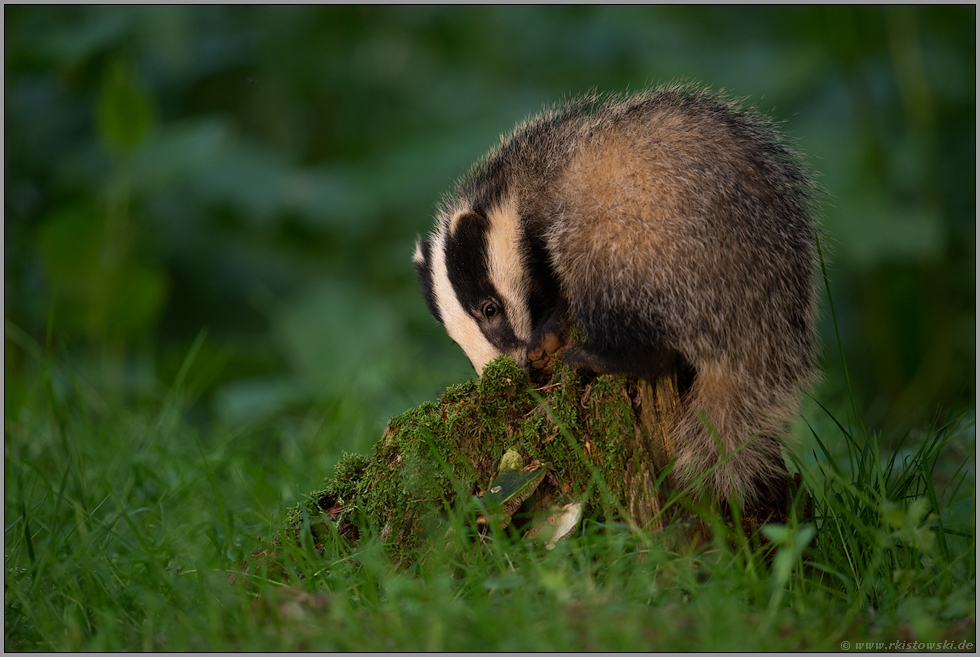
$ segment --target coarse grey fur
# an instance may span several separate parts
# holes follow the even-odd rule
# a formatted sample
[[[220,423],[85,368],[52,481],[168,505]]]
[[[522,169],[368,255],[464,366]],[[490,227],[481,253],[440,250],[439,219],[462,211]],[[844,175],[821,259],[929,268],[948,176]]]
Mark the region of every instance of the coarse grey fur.
[[[709,476],[705,488],[714,498],[752,500],[786,474],[780,450],[802,391],[816,379],[815,224],[812,215],[814,184],[769,121],[714,93],[690,86],[671,86],[633,95],[606,97],[592,95],[554,106],[520,125],[472,169],[442,201],[433,234],[418,243],[414,260],[428,307],[470,357],[477,371],[496,354],[509,353],[533,374],[560,347],[562,358],[583,370],[622,372],[649,379],[672,370],[680,373],[683,413],[673,441],[678,447],[675,476],[689,484],[717,464],[721,454],[741,448]]]

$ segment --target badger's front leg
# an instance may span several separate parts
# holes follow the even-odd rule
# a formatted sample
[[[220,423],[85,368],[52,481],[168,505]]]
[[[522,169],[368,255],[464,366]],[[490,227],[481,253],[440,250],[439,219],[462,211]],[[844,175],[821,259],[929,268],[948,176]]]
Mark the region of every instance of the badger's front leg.
[[[532,379],[539,383],[544,383],[551,377],[554,371],[553,366],[555,357],[569,347],[572,341],[568,318],[567,307],[563,302],[536,328],[529,339],[526,353],[529,372]]]
[[[590,350],[582,330],[574,325],[567,310],[567,304],[561,303],[542,324],[537,327],[529,340],[526,354],[528,367],[532,380],[538,383],[545,383],[553,375],[555,358],[560,356],[563,361],[575,371],[588,371],[598,374],[622,370],[620,365]]]
[[[554,359],[559,356],[573,370],[599,374],[620,370],[615,364],[590,349],[583,331],[571,318],[567,302],[561,301],[548,316],[534,331],[529,341],[526,355],[529,372],[533,381],[544,384],[554,374]]]
[[[554,359],[559,356],[564,363],[577,372],[599,374],[620,373],[652,380],[669,372],[686,372],[692,368],[678,352],[666,346],[662,339],[657,340],[652,332],[643,333],[642,340],[636,336],[623,334],[621,328],[612,326],[582,327],[572,317],[566,302],[561,302],[544,322],[535,329],[528,343],[526,356],[528,369],[533,381],[543,384],[554,374]]]

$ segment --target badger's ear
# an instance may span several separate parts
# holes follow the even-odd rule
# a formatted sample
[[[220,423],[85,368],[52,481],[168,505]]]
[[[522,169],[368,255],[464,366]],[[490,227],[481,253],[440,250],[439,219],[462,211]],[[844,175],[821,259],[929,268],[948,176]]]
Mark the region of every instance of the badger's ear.
[[[461,228],[471,230],[476,229],[481,231],[486,230],[489,226],[489,222],[487,218],[473,211],[460,211],[455,214],[449,222],[448,227],[448,234],[454,237]]]
[[[416,240],[416,245],[412,260],[415,271],[424,291],[428,294],[433,285],[432,278],[431,245],[428,240],[422,239],[420,235]]]
[[[432,270],[430,241],[417,237],[415,251],[413,255],[413,263],[426,305],[431,314],[438,322],[443,323],[436,296],[435,283]]]
[[[417,267],[424,266],[428,260],[427,256],[429,251],[429,245],[427,240],[423,240],[421,236],[417,236],[415,246],[415,250],[412,258],[413,264]]]

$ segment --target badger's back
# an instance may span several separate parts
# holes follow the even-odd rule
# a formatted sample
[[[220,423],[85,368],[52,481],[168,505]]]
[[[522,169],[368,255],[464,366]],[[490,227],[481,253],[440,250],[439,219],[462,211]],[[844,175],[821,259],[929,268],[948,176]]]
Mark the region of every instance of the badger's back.
[[[729,452],[750,441],[713,473],[712,493],[723,499],[736,492],[750,497],[784,469],[779,446],[803,386],[810,384],[815,373],[814,226],[810,212],[811,183],[768,122],[708,93],[688,88],[672,88],[624,98],[588,98],[555,108],[522,125],[470,173],[444,202],[444,217],[462,209],[507,216],[524,253],[524,269],[567,304],[570,321],[585,335],[588,349],[624,366],[617,369],[645,377],[646,355],[669,350],[694,376],[682,398],[685,411],[677,431],[678,461],[674,470],[687,482],[717,464],[719,453],[712,431]]]
[[[814,228],[809,209],[810,184],[792,156],[766,124],[710,97],[667,92],[608,106],[579,127],[576,145],[554,189],[560,190],[546,234],[551,261],[574,316],[592,342],[591,349],[625,355],[644,352],[652,338],[679,353],[696,373],[685,398],[676,469],[690,479],[715,465],[718,452],[712,429],[728,452],[753,439],[713,474],[715,493],[724,498],[734,492],[751,493],[783,471],[779,440],[796,408],[801,386],[812,381],[815,353],[813,276],[815,269]]]

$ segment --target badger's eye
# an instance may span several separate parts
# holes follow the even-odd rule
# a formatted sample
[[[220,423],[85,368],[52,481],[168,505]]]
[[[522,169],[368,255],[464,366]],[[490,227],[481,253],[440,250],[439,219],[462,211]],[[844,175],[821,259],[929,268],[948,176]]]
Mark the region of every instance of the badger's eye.
[[[498,313],[499,309],[497,305],[493,302],[488,302],[484,304],[482,311],[486,319],[491,319]]]

